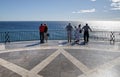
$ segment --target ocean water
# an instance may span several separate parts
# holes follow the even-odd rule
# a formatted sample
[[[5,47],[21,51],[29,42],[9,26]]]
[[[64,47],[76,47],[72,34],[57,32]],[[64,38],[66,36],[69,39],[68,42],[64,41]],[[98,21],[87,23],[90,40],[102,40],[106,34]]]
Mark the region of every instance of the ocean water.
[[[39,31],[39,27],[42,22],[44,24],[45,22],[48,26],[49,30],[55,30],[60,29],[64,29],[64,26],[67,25],[67,22],[62,21],[64,22],[58,21],[60,22],[54,21],[10,21],[12,22],[8,21],[10,22],[4,21],[6,22],[0,22],[0,31]]]
[[[82,26],[83,27],[87,22],[91,28],[95,31],[120,31],[120,21],[82,21],[84,22],[76,21],[0,21],[0,32],[5,31],[38,31],[39,25],[42,23],[46,23],[48,26],[49,30],[64,30],[66,25],[69,23],[71,23],[73,27],[76,26],[78,26],[80,23]]]
[[[106,31],[104,32],[109,31],[115,31],[119,32],[120,30],[120,21],[81,21],[83,22],[79,21],[0,21],[0,42],[4,42],[6,39],[6,35],[8,35],[4,32],[9,32],[9,37],[10,41],[19,41],[34,40],[38,40],[39,38],[39,27],[41,23],[46,23],[49,29],[50,36],[49,39],[52,40],[62,40],[67,39],[65,28],[68,23],[71,23],[73,27],[76,26],[78,26],[80,23],[82,26],[83,27],[87,22],[93,31],[99,31],[94,33],[93,33],[91,37],[93,36],[97,38],[100,37],[105,37],[105,38],[110,36],[110,32],[106,33],[103,32]],[[118,36],[117,36],[118,39],[120,37]],[[119,35],[119,33],[117,34]],[[100,31],[102,32],[99,32]]]

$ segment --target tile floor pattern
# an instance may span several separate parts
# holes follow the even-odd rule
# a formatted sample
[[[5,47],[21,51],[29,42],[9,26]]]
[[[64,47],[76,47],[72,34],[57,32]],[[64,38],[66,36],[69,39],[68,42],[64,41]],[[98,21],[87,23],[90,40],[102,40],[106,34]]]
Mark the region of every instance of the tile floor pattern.
[[[46,47],[42,46],[44,47],[29,48],[25,48],[17,49],[2,51],[0,53],[0,77],[119,77],[120,75],[120,51],[118,50],[107,50],[95,48],[86,47],[82,47],[72,46],[74,47],[69,46],[61,47],[58,46],[54,47],[56,46],[49,47],[51,46]]]

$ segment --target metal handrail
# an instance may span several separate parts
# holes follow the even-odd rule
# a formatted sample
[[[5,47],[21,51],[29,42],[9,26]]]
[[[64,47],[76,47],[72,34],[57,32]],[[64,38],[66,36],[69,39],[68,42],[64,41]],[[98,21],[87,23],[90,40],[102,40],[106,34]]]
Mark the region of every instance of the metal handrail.
[[[3,31],[5,32],[0,32],[0,43],[14,42],[17,41],[26,41],[39,40],[40,39],[39,32],[40,31]],[[90,33],[90,39],[93,40],[91,39],[97,40],[110,41],[112,39],[113,39],[112,37],[111,39],[111,32],[115,33],[113,35],[112,33],[113,37],[114,35],[114,40],[111,41],[119,42],[120,42],[120,31],[93,31],[91,32]],[[67,34],[65,30],[49,30],[48,32],[50,35],[49,40],[67,40],[67,35],[65,34]],[[83,38],[82,34],[81,36],[80,36],[82,40]],[[73,34],[74,36],[74,32],[73,30]],[[73,36],[72,36],[73,38],[75,37]]]

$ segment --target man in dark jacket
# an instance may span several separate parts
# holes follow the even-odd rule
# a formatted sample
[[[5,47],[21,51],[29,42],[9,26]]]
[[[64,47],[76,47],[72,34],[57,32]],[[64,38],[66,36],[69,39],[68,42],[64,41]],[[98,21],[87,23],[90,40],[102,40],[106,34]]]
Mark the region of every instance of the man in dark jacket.
[[[84,42],[87,43],[89,42],[89,30],[92,31],[90,27],[89,28],[88,24],[87,24],[81,29],[84,30]]]

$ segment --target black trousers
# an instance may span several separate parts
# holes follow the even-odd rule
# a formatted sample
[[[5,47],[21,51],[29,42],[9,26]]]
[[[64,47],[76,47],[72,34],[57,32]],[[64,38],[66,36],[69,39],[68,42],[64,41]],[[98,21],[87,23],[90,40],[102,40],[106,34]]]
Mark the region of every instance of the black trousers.
[[[40,32],[40,43],[44,43],[44,32]]]
[[[89,42],[89,33],[90,32],[86,31],[84,33],[84,42]]]

